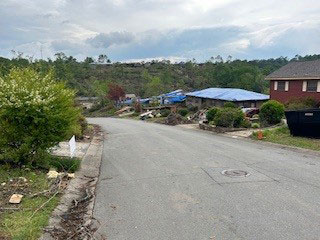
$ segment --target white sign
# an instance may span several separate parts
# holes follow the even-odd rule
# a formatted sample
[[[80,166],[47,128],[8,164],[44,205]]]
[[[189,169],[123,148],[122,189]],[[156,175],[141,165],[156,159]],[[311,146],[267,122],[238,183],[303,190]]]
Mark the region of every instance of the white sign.
[[[75,154],[76,149],[76,145],[75,136],[74,136],[70,139],[69,143],[70,151],[70,157],[73,158]]]

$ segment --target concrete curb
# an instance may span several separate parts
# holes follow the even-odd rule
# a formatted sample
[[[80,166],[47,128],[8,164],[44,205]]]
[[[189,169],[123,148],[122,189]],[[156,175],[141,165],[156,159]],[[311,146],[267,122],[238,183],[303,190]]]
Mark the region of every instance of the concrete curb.
[[[102,158],[103,148],[103,133],[98,133],[98,135],[94,136],[86,153],[82,160],[81,167],[79,171],[75,173],[75,178],[71,180],[66,189],[64,194],[61,198],[59,205],[55,209],[50,217],[48,226],[44,229],[50,230],[56,228],[60,229],[61,216],[66,213],[73,203],[73,200],[81,198],[81,189],[85,186],[89,186],[87,188],[93,195],[87,208],[87,212],[85,213],[84,218],[85,226],[88,226],[92,224],[93,211],[95,200],[95,191],[100,171],[100,167]],[[42,236],[38,240],[55,240],[48,232],[44,232]]]

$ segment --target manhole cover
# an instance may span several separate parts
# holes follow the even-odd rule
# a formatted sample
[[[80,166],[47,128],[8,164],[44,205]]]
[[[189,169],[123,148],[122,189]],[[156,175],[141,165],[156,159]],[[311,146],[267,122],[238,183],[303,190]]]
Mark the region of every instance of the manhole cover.
[[[225,170],[221,172],[223,176],[224,175],[230,177],[246,177],[250,175],[247,171],[241,170]]]

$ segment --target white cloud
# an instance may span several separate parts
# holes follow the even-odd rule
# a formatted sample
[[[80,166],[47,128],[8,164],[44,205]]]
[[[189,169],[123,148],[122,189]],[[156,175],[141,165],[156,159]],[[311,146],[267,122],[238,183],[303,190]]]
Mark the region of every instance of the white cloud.
[[[320,42],[319,37],[314,37],[320,27],[320,0],[259,0],[112,0],[7,0],[0,2],[0,55],[9,56],[11,49],[18,49],[30,54],[39,51],[39,43],[42,47],[44,52],[50,56],[59,49],[75,56],[96,55],[102,52],[112,56],[115,61],[120,60],[170,57],[195,58],[202,60],[211,55],[232,55],[251,58],[262,57],[275,57],[285,54],[291,54],[320,53]]]

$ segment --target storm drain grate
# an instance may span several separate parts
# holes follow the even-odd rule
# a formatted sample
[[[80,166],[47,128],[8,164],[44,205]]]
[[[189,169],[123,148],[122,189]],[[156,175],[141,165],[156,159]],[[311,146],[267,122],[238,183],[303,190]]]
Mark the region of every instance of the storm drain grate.
[[[221,172],[221,174],[229,177],[248,177],[250,175],[247,171],[241,170],[225,170]]]

